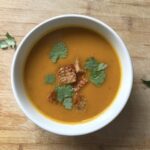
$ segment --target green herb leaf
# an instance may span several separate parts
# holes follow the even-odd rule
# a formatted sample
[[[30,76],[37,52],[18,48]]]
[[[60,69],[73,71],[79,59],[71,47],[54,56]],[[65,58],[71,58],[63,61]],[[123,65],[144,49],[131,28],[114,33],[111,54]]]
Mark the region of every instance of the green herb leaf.
[[[150,79],[149,81],[147,80],[142,80],[142,81],[146,86],[150,88]]]
[[[16,42],[14,37],[13,37],[8,33],[6,33],[6,35],[7,39],[5,40],[10,47],[14,49],[15,47],[16,49]]]
[[[68,50],[64,42],[60,42],[58,43],[57,43],[53,46],[51,51],[50,54],[50,58],[53,63],[55,63],[61,58],[66,58],[68,53]]]
[[[104,71],[101,71],[97,72],[91,72],[90,77],[90,82],[97,86],[103,83],[105,79],[105,75],[106,76]]]
[[[63,86],[59,86],[56,88],[57,98],[59,102],[64,102],[62,101],[66,98],[71,98],[73,95],[74,91],[72,86],[70,85],[61,85]]]
[[[2,49],[6,49],[10,47],[14,49],[15,47],[16,49],[16,42],[14,37],[13,37],[8,33],[6,33],[6,39],[0,40],[0,48]]]
[[[105,69],[106,67],[107,69],[107,64],[101,63],[99,65],[98,63],[97,70],[98,71],[100,71]]]
[[[87,59],[84,67],[90,72],[90,79],[89,77],[90,82],[97,86],[98,86],[104,82],[106,76],[105,71],[106,67],[107,69],[107,64],[101,63],[97,61],[94,57],[91,57]]]
[[[55,75],[51,74],[49,74],[45,76],[45,83],[48,84],[53,84],[55,81],[56,80]]]
[[[5,40],[0,40],[0,49],[7,49],[8,47],[8,45]]]
[[[63,106],[67,109],[72,109],[73,105],[72,98],[68,97],[70,98],[65,98],[63,102]]]
[[[84,68],[88,70],[91,71],[95,68],[97,68],[98,64],[99,64],[95,58],[93,57],[91,57],[87,59],[84,67],[86,67]]]

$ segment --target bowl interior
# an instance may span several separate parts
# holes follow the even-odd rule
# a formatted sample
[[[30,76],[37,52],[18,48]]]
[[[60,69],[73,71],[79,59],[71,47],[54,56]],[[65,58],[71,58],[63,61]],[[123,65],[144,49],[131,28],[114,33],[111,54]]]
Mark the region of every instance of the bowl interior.
[[[61,16],[50,19],[42,23],[37,26],[26,35],[22,41],[17,49],[16,53],[14,57],[12,68],[12,85],[14,94],[19,105],[25,114],[35,123],[39,126],[51,132],[63,135],[79,135],[89,133],[97,130],[103,127],[113,120],[120,112],[122,110],[126,103],[130,93],[132,85],[132,77],[133,79],[131,61],[127,50],[124,44],[118,35],[108,26],[102,22],[96,19],[90,17],[78,15],[64,15],[66,16]],[[121,65],[122,71],[122,78],[120,88],[116,97],[112,105],[106,111],[96,118],[90,121],[85,123],[72,125],[73,124],[62,124],[49,119],[41,114],[33,107],[31,103],[26,96],[26,94],[23,83],[23,70],[26,59],[30,51],[32,46],[43,36],[49,32],[59,28],[65,27],[66,26],[76,26],[85,27],[89,29],[93,30],[100,34],[104,37],[109,41],[116,51],[119,57]]]

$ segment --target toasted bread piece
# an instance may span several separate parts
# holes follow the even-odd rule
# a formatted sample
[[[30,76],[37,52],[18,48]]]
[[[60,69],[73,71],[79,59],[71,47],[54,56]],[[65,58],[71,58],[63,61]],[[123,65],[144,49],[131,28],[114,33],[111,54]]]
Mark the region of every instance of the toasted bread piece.
[[[88,79],[86,78],[85,74],[77,74],[77,80],[75,84],[74,85],[74,91],[76,92],[80,90],[82,88],[88,83]]]
[[[74,65],[72,64],[68,65],[67,65],[60,67],[57,73],[58,81],[59,84],[70,84],[76,82],[77,78]]]

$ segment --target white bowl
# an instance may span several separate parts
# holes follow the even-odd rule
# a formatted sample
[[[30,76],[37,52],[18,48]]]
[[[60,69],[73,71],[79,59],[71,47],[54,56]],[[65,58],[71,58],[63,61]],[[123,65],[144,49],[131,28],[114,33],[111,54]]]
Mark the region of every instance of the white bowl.
[[[131,60],[127,49],[125,45],[121,39],[114,30],[107,25],[101,21],[91,17],[82,15],[70,14],[68,15],[63,15],[51,18],[41,23],[34,28],[24,37],[22,41],[19,45],[16,51],[13,61],[11,71],[11,80],[13,92],[15,96],[17,102],[20,107],[27,117],[33,121],[37,125],[46,130],[57,134],[64,135],[74,136],[75,135],[81,135],[93,132],[97,130],[102,128],[108,124],[115,118],[117,117],[124,107],[129,97],[132,88],[133,76],[133,72]],[[49,119],[43,115],[38,112],[27,98],[23,84],[23,70],[25,61],[27,56],[31,49],[30,48],[45,34],[52,31],[52,30],[66,26],[75,26],[75,25],[88,28],[93,30],[105,37],[109,41],[116,51],[119,57],[121,65],[122,71],[122,75],[121,84],[117,95],[114,101],[105,112],[96,117],[92,121],[92,119],[88,122],[76,124],[72,125],[73,124],[65,124],[57,122]]]

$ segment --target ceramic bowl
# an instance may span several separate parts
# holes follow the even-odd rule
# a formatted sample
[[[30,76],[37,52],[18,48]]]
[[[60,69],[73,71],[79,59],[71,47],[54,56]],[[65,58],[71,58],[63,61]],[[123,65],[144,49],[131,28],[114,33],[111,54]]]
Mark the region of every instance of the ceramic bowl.
[[[111,122],[115,118],[117,117],[124,107],[128,100],[131,91],[133,79],[133,72],[131,60],[127,49],[123,41],[113,29],[101,21],[97,19],[88,16],[72,14],[67,15],[63,15],[51,18],[41,23],[31,30],[23,39],[16,50],[12,65],[11,72],[11,80],[13,92],[15,96],[17,102],[20,107],[27,117],[33,121],[37,125],[46,130],[57,134],[70,136],[81,135],[93,132],[102,128]],[[85,27],[90,29],[100,34],[113,46],[117,53],[119,57],[121,65],[122,70],[121,74],[122,74],[120,87],[113,103],[109,107],[105,112],[87,122],[75,124],[65,124],[57,122],[46,117],[39,112],[37,110],[31,103],[26,94],[23,83],[23,72],[24,66],[27,56],[30,52],[31,48],[41,37],[55,29],[61,28],[66,26],[76,26]]]

